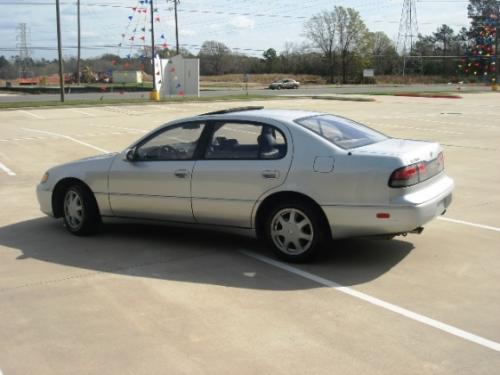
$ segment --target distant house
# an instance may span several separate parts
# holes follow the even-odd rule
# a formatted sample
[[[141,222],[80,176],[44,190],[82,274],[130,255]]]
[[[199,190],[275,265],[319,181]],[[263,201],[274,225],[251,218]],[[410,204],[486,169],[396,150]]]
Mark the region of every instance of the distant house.
[[[143,73],[140,71],[118,71],[114,70],[112,74],[113,83],[136,83],[138,84],[143,83]]]

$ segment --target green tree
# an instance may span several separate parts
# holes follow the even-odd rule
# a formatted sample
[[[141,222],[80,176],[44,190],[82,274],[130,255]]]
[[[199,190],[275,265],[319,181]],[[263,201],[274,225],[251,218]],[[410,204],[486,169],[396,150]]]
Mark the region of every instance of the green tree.
[[[6,59],[3,55],[1,56],[0,57],[0,78],[7,79],[15,78],[17,74],[16,75],[16,70],[14,66],[10,63],[8,59]]]
[[[455,38],[454,30],[445,24],[444,24],[435,31],[432,35],[433,39],[435,43],[435,50],[440,51],[441,56],[445,57],[449,54],[450,46],[453,42]]]
[[[276,67],[276,65],[278,61],[278,55],[275,49],[271,48],[268,48],[263,54],[264,60],[265,58],[266,69],[268,73],[270,73],[274,71]]]

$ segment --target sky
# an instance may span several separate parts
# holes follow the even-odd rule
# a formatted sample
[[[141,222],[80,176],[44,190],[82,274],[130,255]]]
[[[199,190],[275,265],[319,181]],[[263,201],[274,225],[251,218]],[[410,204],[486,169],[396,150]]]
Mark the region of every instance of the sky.
[[[264,50],[271,48],[282,51],[287,43],[302,44],[306,42],[303,32],[304,21],[320,11],[332,9],[337,5],[354,8],[358,10],[370,31],[383,31],[393,40],[397,40],[403,0],[353,0],[349,1],[317,0],[181,0],[178,9],[180,45],[196,54],[204,40],[216,40],[222,42],[235,51],[254,56],[261,56]],[[131,44],[130,37],[135,36],[133,44],[140,47],[144,42],[139,38],[144,35],[146,44],[151,37],[140,30],[144,27],[149,30],[146,14],[134,12],[131,8],[150,6],[140,4],[138,0],[81,0],[82,57],[88,57],[111,53],[123,56],[137,52],[135,48],[123,47]],[[19,23],[26,23],[30,32],[29,42],[33,58],[56,58],[57,52],[55,0],[0,0],[0,55],[11,56],[16,55],[18,29]],[[429,34],[445,23],[457,31],[463,26],[468,26],[467,0],[416,0],[416,7],[419,33]],[[77,36],[76,17],[76,0],[60,0],[63,46],[63,56],[67,58],[76,55]],[[175,48],[174,17],[172,0],[153,0],[159,19],[155,24],[156,44],[167,43],[170,48]]]

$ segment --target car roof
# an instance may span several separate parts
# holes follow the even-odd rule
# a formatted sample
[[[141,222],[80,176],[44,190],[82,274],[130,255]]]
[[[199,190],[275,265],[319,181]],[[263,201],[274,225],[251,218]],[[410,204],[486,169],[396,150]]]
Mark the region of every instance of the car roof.
[[[227,111],[226,113],[214,114],[213,115],[207,114],[196,117],[197,120],[203,119],[210,120],[208,119],[216,120],[239,119],[259,121],[264,121],[270,119],[290,123],[297,119],[307,117],[319,115],[323,115],[324,113],[312,111],[299,110],[279,109],[244,109],[240,111]]]

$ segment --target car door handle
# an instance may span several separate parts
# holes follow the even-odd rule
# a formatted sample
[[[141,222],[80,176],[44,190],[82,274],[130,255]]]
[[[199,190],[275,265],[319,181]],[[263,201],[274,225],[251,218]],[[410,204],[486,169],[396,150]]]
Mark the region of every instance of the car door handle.
[[[279,172],[275,170],[264,170],[262,173],[263,178],[269,179],[272,178],[279,178]]]
[[[175,176],[179,178],[184,178],[189,175],[189,171],[186,169],[179,169],[174,172]]]

